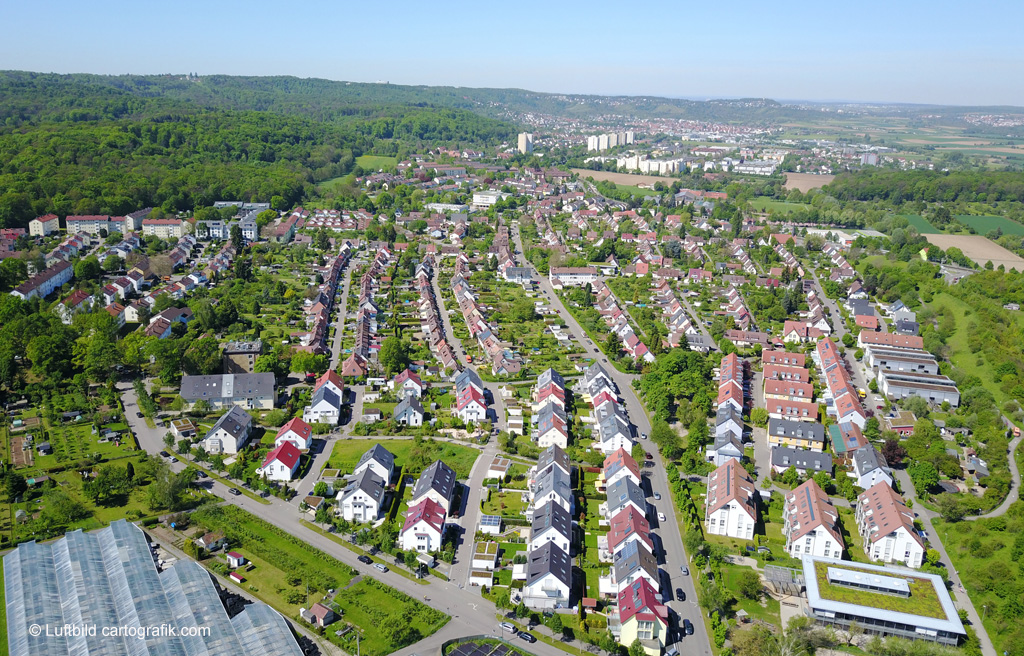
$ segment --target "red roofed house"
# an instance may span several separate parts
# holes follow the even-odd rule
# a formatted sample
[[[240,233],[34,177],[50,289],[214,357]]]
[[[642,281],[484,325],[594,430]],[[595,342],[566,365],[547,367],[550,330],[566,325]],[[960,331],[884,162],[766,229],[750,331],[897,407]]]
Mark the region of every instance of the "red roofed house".
[[[328,370],[316,381],[314,389],[317,390],[326,385],[330,389],[342,399],[344,398],[344,383],[341,376],[333,370]]]
[[[275,439],[275,445],[280,445],[285,442],[289,442],[294,445],[297,449],[303,450],[307,450],[311,447],[312,436],[311,427],[299,417],[295,417],[281,427],[278,432]]]
[[[669,620],[668,608],[661,602],[661,598],[653,587],[642,577],[620,591],[618,595],[618,610],[620,627],[619,644],[629,646],[637,639],[648,656],[659,656],[669,640],[668,620]]]
[[[422,553],[428,553],[439,549],[442,543],[446,518],[445,508],[429,497],[409,508],[399,538],[402,549],[407,551],[412,550]]]
[[[878,318],[874,316],[858,315],[856,318],[856,325],[860,328],[873,331],[877,331],[879,328]]]
[[[284,441],[269,452],[261,465],[256,471],[257,475],[273,481],[291,481],[299,466],[301,455],[297,447],[289,441]]]
[[[341,374],[344,377],[351,377],[356,378],[367,375],[366,361],[362,357],[355,353],[353,353],[342,363]]]
[[[421,399],[425,386],[417,375],[407,368],[402,372],[396,376],[392,382],[392,386],[398,398],[402,398],[411,395]]]
[[[465,423],[473,422],[478,423],[486,420],[487,414],[487,410],[485,400],[483,394],[473,386],[467,386],[459,393],[456,403],[456,410],[455,414]]]
[[[609,553],[614,554],[618,552],[631,541],[640,541],[652,554],[655,549],[651,538],[649,521],[646,516],[631,504],[617,513],[611,518],[609,531],[607,535]]]
[[[705,525],[708,533],[750,540],[757,521],[756,488],[754,482],[736,459],[730,459],[708,475]]]
[[[794,558],[801,558],[804,554],[827,558],[840,559],[845,545],[838,528],[838,513],[826,494],[814,480],[808,480],[786,495],[783,513],[783,533],[787,540],[786,551]]]

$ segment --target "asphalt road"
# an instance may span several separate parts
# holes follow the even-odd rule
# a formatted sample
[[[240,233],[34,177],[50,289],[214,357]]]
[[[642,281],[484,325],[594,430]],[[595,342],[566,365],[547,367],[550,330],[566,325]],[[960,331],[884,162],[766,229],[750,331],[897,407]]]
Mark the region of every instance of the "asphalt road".
[[[680,626],[684,617],[694,624],[694,636],[685,637],[678,646],[681,653],[709,655],[711,645],[697,600],[695,582],[692,576],[686,576],[681,573],[681,567],[689,563],[683,544],[664,461],[653,443],[648,440],[639,440],[654,457],[655,466],[647,469],[649,501],[653,506],[648,519],[661,541],[664,555],[658,558],[663,579],[662,594],[676,615]],[[622,373],[613,366],[603,354],[595,354],[617,386],[625,408],[638,433],[650,435],[651,425],[645,409],[633,389],[632,382],[639,376]],[[552,308],[556,310],[570,332],[580,344],[592,352],[595,347],[580,325],[567,310],[551,286],[548,278],[537,274],[539,288]],[[518,226],[512,224],[513,239],[519,254],[524,252]],[[687,602],[676,601],[675,588],[681,588],[686,596]],[[663,524],[656,519],[660,511],[670,520]],[[661,496],[660,502],[653,499],[654,492]],[[534,268],[528,261],[522,265]]]

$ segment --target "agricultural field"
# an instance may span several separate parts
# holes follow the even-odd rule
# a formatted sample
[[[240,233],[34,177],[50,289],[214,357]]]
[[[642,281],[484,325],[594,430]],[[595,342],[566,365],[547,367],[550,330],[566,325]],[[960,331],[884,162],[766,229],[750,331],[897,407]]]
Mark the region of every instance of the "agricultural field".
[[[919,215],[896,215],[900,218],[904,218],[909,222],[910,226],[916,229],[919,234],[923,235],[936,234],[940,234],[940,230],[931,225],[925,218]]]
[[[994,230],[999,229],[1005,234],[1020,235],[1024,236],[1024,224],[1019,223],[1005,217],[995,216],[957,215],[954,217],[960,222],[971,227],[979,234],[984,235]]]
[[[784,188],[788,190],[797,189],[804,193],[813,189],[817,189],[829,184],[834,180],[835,175],[821,175],[806,173],[796,173],[790,172],[785,174],[785,180]]]
[[[669,185],[673,182],[673,178],[657,176],[600,171],[594,171],[587,169],[571,169],[572,173],[577,173],[582,180],[590,177],[597,181],[604,180],[612,182],[621,187],[631,190],[636,189],[633,193],[653,194],[658,192],[645,189],[640,189],[635,185],[644,184],[653,184],[660,182]]]
[[[958,248],[968,257],[983,267],[990,260],[995,268],[1002,264],[1008,269],[1014,269],[1018,271],[1024,271],[1024,258],[980,235],[963,235],[925,234],[929,242],[945,250],[954,246]]]
[[[480,451],[471,447],[425,439],[418,444],[415,439],[391,439],[387,440],[365,439],[341,440],[335,442],[327,468],[338,469],[340,474],[350,473],[358,462],[363,453],[378,442],[396,456],[396,469],[400,467],[411,467],[413,473],[425,467],[435,460],[440,459],[453,468],[460,480],[467,478]]]
[[[387,167],[394,167],[397,163],[397,158],[388,156],[368,155],[363,155],[356,158],[356,164],[366,170],[378,170]]]

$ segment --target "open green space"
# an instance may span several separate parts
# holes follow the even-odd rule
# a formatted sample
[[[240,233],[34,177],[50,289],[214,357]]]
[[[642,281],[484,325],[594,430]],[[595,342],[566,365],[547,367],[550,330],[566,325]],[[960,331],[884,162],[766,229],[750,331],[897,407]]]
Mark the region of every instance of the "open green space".
[[[960,222],[971,227],[980,235],[985,235],[991,231],[998,229],[1004,234],[1019,235],[1024,236],[1024,224],[1018,223],[1008,218],[999,216],[988,216],[956,215],[955,218]]]
[[[359,439],[355,440],[343,440],[335,442],[327,468],[337,468],[341,474],[351,473],[362,455],[375,444],[379,443],[396,457],[396,467],[406,467],[406,473],[417,473],[438,459],[443,461],[454,470],[459,478],[468,478],[471,468],[481,451],[470,447],[427,439],[409,439],[393,440]]]
[[[482,502],[482,510],[484,514],[495,515],[506,517],[518,518],[522,517],[527,505],[523,500],[523,492],[518,490],[504,491],[499,492],[491,490],[488,499]]]
[[[895,215],[900,218],[904,218],[909,222],[910,226],[916,229],[919,234],[941,234],[940,230],[936,228],[922,216],[918,215],[902,214],[904,215]]]
[[[780,601],[764,594],[761,599],[757,600],[747,598],[739,594],[739,582],[741,574],[746,571],[752,571],[747,567],[723,564],[722,571],[725,587],[732,592],[736,600],[734,607],[735,611],[743,610],[753,619],[757,619],[776,626],[781,626],[780,613]]]
[[[210,504],[199,509],[192,514],[192,522],[206,530],[218,530],[224,533],[232,550],[240,551],[256,566],[245,574],[246,580],[241,586],[288,617],[297,618],[299,609],[320,598],[331,589],[340,590],[332,597],[323,602],[343,614],[342,621],[354,625],[361,634],[361,652],[381,656],[418,641],[434,633],[448,621],[448,616],[372,578],[363,577],[353,584],[355,571],[329,555],[236,506],[217,506]],[[325,637],[346,649],[354,648],[355,636],[339,637],[329,630]],[[216,559],[209,559],[206,565],[218,570]]]
[[[930,579],[918,578],[908,574],[902,577],[907,581],[910,589],[910,597],[902,597],[833,585],[828,582],[827,575],[828,564],[823,562],[815,562],[815,572],[820,596],[824,599],[834,601],[873,607],[888,611],[905,613],[945,620],[946,616],[934,585]],[[842,570],[857,572],[870,576],[876,575],[877,572],[843,564]]]
[[[779,201],[764,197],[760,197],[750,200],[750,206],[759,211],[772,211],[780,213],[790,213],[797,210],[804,209],[810,209],[809,205],[801,203],[795,203],[784,201]]]
[[[367,155],[363,155],[356,158],[356,164],[364,169],[375,171],[382,168],[395,166],[397,163],[397,158],[389,156]]]

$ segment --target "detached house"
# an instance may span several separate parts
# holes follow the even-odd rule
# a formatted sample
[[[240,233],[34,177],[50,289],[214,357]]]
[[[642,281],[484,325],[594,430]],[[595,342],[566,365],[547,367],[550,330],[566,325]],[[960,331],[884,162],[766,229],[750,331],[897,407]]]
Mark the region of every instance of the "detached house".
[[[753,533],[757,520],[757,492],[754,482],[740,464],[738,460],[731,459],[708,475],[705,521],[708,533],[749,540],[753,538]]]
[[[323,423],[336,426],[340,418],[340,412],[342,403],[341,398],[329,385],[322,385],[315,390],[311,399],[310,405],[305,407],[303,413],[303,420],[310,423]]]
[[[917,568],[923,563],[925,546],[913,523],[914,514],[906,505],[902,497],[893,490],[891,486],[884,481],[880,481],[858,496],[856,515],[858,530],[864,539],[864,550],[871,560]]]
[[[285,442],[290,442],[297,448],[301,450],[308,450],[312,442],[312,430],[310,426],[300,418],[297,417],[290,420],[279,429],[275,439],[275,445],[279,445]]]
[[[446,509],[430,498],[424,498],[420,502],[409,506],[403,526],[399,537],[399,541],[403,550],[412,550],[421,553],[427,553],[440,550],[443,540],[447,513]]]
[[[424,409],[417,396],[413,394],[409,394],[402,399],[397,405],[394,410],[394,419],[397,424],[415,427],[422,426],[424,418]]]
[[[268,453],[262,464],[256,471],[257,476],[264,477],[268,480],[285,482],[292,480],[299,466],[301,454],[294,444],[288,441],[283,441]]]
[[[429,499],[441,506],[446,513],[450,512],[452,501],[457,483],[455,472],[442,461],[437,460],[424,470],[417,481],[410,500],[410,506],[417,504],[424,500]]]
[[[794,558],[800,558],[805,555],[839,559],[844,548],[844,542],[838,528],[838,513],[818,484],[813,479],[805,482],[787,494],[783,511],[783,534],[786,538],[786,551]]]
[[[237,406],[232,406],[227,413],[220,417],[205,437],[203,441],[204,449],[210,454],[236,454],[247,442],[251,433],[253,425],[252,417],[246,412]]]
[[[847,475],[856,479],[856,485],[867,490],[879,482],[884,482],[891,487],[893,479],[892,473],[884,457],[875,447],[870,445],[859,449],[853,453],[853,471]]]
[[[369,468],[363,468],[360,473],[353,476],[346,487],[337,493],[338,512],[345,520],[359,522],[374,522],[378,517],[383,503],[386,481]]]
[[[363,471],[368,469],[371,470],[386,483],[391,481],[393,473],[395,456],[378,443],[366,451],[361,457],[354,470],[354,475],[358,475]]]

